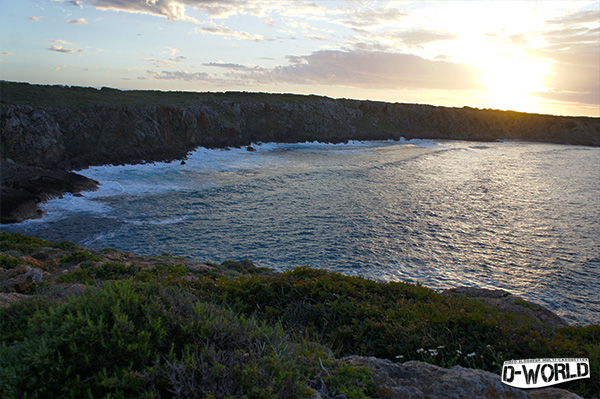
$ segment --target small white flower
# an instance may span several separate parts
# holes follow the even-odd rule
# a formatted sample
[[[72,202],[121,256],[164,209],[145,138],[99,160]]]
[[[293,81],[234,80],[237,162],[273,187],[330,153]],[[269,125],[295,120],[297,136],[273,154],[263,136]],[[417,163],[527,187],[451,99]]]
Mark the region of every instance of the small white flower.
[[[476,352],[473,352],[469,354],[468,353],[467,357],[472,357],[476,355]]]
[[[425,349],[421,348],[416,351],[417,353],[421,353],[425,351],[423,350]]]
[[[397,359],[401,359],[405,357],[402,355],[397,355],[396,357]]]
[[[458,349],[457,348],[456,353],[460,355],[461,353],[462,355],[462,351]]]
[[[436,348],[438,349],[442,349],[446,347],[443,345],[441,345]]]

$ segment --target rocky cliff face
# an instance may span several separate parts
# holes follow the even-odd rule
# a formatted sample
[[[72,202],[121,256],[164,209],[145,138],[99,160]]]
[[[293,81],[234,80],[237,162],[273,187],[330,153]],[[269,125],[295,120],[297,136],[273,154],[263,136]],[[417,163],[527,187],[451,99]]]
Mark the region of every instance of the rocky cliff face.
[[[55,168],[77,169],[92,165],[154,161],[181,158],[198,146],[219,147],[248,145],[252,142],[288,142],[309,141],[340,142],[348,140],[371,140],[408,138],[437,138],[487,141],[501,139],[514,139],[599,146],[600,142],[600,118],[562,117],[464,108],[460,109],[410,104],[404,104],[294,96],[288,102],[275,97],[273,101],[261,101],[240,95],[239,99],[207,96],[191,105],[74,105],[36,106],[3,104],[0,116],[3,158],[10,158],[19,163]]]
[[[458,139],[485,141],[512,139],[600,146],[600,118],[563,117],[485,110],[351,100],[336,100],[323,97],[253,93],[198,93],[124,92],[112,89],[71,88],[58,86],[48,87],[1,81],[2,101],[0,112],[0,160],[3,165],[1,213],[0,223],[15,222],[40,215],[36,205],[51,196],[66,192],[79,192],[84,187],[96,187],[93,181],[79,182],[75,187],[70,182],[74,176],[58,179],[53,171],[79,169],[94,165],[135,163],[181,159],[197,147],[236,147],[258,142],[301,142],[305,141],[342,142],[350,140],[371,140],[425,138]],[[42,167],[33,174],[24,172],[24,166]],[[55,183],[40,188],[39,181]]]

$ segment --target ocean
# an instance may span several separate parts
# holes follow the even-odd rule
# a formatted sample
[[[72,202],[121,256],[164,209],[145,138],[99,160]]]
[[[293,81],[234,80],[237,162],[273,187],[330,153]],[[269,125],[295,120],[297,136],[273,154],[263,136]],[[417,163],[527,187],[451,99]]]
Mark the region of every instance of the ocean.
[[[249,259],[255,264],[281,271],[304,265],[377,280],[418,282],[435,289],[463,286],[503,289],[547,307],[573,324],[600,324],[600,148],[512,141],[486,143],[462,141],[420,140],[380,142],[253,144],[252,149],[196,149],[185,162],[93,167],[79,172],[102,183],[99,191],[83,193],[83,197],[68,195],[43,204],[44,218],[0,227],[2,231],[18,232],[51,240],[66,240],[94,249],[109,247],[151,255],[166,253],[207,262]]]

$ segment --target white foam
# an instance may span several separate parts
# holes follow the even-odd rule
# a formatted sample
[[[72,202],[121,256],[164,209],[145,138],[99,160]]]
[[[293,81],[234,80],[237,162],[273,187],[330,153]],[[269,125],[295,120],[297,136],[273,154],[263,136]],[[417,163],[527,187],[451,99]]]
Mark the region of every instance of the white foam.
[[[406,145],[422,147],[439,147],[439,141],[414,139],[410,140],[401,139],[382,141],[349,141],[345,143],[325,143],[316,141],[299,143],[254,143],[250,146],[256,151],[248,151],[248,147],[225,149],[209,149],[201,147],[191,152],[184,163],[178,161],[116,166],[110,165],[90,167],[77,173],[98,181],[100,185],[97,191],[84,192],[82,197],[67,194],[63,198],[50,200],[40,205],[45,215],[40,221],[49,221],[66,217],[67,213],[108,214],[112,209],[100,199],[126,195],[130,196],[151,195],[172,192],[182,192],[202,190],[217,186],[222,180],[224,174],[235,173],[251,173],[264,169],[274,169],[285,166],[287,162],[286,158],[277,154],[283,151],[306,151],[315,152],[335,150],[358,151],[365,149],[401,145]],[[185,219],[176,219],[148,221],[133,220],[128,222],[134,224],[164,224],[177,223]]]
[[[41,204],[40,207],[44,213],[50,216],[55,214],[58,212],[62,212],[66,211],[80,213],[105,213],[111,210],[109,206],[93,199],[85,197],[77,196],[70,194],[65,194],[62,198],[58,198],[47,201]]]

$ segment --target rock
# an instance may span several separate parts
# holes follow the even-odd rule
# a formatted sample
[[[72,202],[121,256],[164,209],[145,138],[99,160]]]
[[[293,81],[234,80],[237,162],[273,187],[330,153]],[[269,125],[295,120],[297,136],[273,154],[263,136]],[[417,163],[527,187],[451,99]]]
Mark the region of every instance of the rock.
[[[471,287],[458,287],[442,291],[446,295],[463,295],[472,298],[478,299],[487,304],[506,312],[525,315],[537,321],[541,324],[549,327],[556,328],[567,326],[568,323],[548,309],[541,305],[529,302],[504,290],[495,290]]]
[[[563,389],[553,388],[546,388],[542,389],[529,390],[527,391],[529,399],[581,399],[580,396],[572,392]]]
[[[63,194],[68,192],[76,194],[82,191],[89,191],[98,189],[98,182],[74,173],[60,170],[52,170],[1,161],[0,166],[0,182],[1,186],[0,223],[18,223],[24,220],[41,217],[42,213],[38,208],[38,204],[43,201]]]
[[[38,207],[39,200],[38,200],[37,196],[25,190],[14,189],[14,188],[2,186],[0,189],[0,223],[19,223],[25,220],[38,218],[42,217],[42,212]]]
[[[478,398],[492,399],[499,398],[508,399],[512,398],[521,399],[553,398],[558,399],[582,399],[577,395],[561,389],[549,388],[532,391],[534,397],[522,390],[506,385],[501,382],[500,376],[486,371],[455,366],[449,369],[417,361],[411,361],[403,363],[394,363],[388,360],[371,357],[351,356],[341,360],[356,366],[368,367],[372,371],[374,381],[378,388],[378,397],[383,398],[441,399]]]
[[[0,307],[7,307],[14,303],[24,299],[29,298],[29,296],[27,295],[15,293],[4,293],[0,292]]]
[[[43,272],[40,270],[27,265],[18,265],[17,267],[8,270],[0,269],[0,288],[4,291],[14,291],[18,293],[24,293],[34,286],[41,283],[43,279]]]

